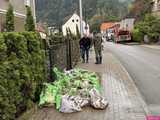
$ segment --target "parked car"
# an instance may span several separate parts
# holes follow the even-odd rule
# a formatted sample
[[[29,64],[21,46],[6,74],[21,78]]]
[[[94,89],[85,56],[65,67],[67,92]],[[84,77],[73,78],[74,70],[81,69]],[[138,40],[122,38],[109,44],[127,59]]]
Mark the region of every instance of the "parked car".
[[[107,41],[113,41],[114,39],[114,31],[111,29],[110,28],[107,32]]]

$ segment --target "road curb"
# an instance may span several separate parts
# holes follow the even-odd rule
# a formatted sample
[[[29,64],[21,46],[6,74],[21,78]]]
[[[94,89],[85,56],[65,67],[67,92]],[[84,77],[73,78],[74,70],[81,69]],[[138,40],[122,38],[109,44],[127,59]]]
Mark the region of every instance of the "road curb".
[[[135,88],[137,96],[145,112],[146,116],[148,115],[152,115],[151,114],[150,110],[149,110],[147,105],[143,98],[143,97],[137,87],[135,83],[126,69],[119,60],[118,60],[121,67],[128,77],[131,82],[132,84],[133,82],[133,85]],[[114,56],[114,55],[113,54],[113,56]],[[117,59],[117,58],[116,57],[116,59]]]
[[[160,50],[160,45],[140,45],[143,47],[152,49],[156,50]]]

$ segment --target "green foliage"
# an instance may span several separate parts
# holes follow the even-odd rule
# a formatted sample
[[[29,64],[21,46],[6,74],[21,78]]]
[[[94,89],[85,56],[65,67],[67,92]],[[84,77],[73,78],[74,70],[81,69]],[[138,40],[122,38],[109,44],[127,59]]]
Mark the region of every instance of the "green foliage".
[[[139,31],[139,29],[135,29],[132,31],[133,39],[133,40],[137,42],[141,42],[143,40],[144,34]]]
[[[154,42],[154,41],[158,40],[158,38],[160,35],[160,19],[150,14],[146,14],[146,15],[143,21],[137,23],[135,29],[133,33],[133,36],[135,36],[135,39],[138,40],[138,38],[143,38],[142,36],[147,35],[148,35],[149,39]],[[144,39],[140,39],[142,40]]]
[[[3,36],[0,34],[0,63],[3,59],[4,61],[4,59],[6,55],[5,56],[6,49],[6,45],[5,45]]]
[[[137,20],[135,21],[140,21],[144,19],[146,14],[148,14],[152,12],[152,9],[153,5],[151,4],[152,0],[135,0],[131,6],[130,4],[129,15],[130,16],[131,16],[135,18]]]
[[[90,28],[91,32],[95,32],[96,30],[96,32],[100,31],[100,26],[104,19],[103,20],[102,16],[99,16],[97,15],[93,17],[90,21],[90,25],[91,27]]]
[[[90,28],[91,32],[99,32],[100,30],[100,26],[102,23],[103,22],[112,22],[119,21],[119,18],[115,16],[107,16],[103,15],[105,16],[101,15],[96,15],[92,17],[92,20],[91,18],[89,22],[91,27]]]
[[[27,31],[35,31],[35,27],[34,20],[32,14],[31,7],[27,6],[26,7],[27,11],[27,15],[25,16],[27,16],[26,20],[25,29]]]
[[[53,45],[60,43],[64,43],[65,41],[64,36],[62,35],[51,35],[50,38],[50,44]]]
[[[13,120],[23,112],[31,107],[32,107],[33,102],[35,102],[39,99],[35,95],[39,96],[41,89],[42,84],[45,80],[45,79],[44,52],[41,48],[40,45],[40,40],[37,34],[29,32],[17,33],[9,32],[11,33],[1,33],[0,36],[0,54],[2,57],[2,59],[0,59],[0,108],[0,119],[3,120]]]
[[[10,3],[9,6],[9,7],[6,14],[6,19],[5,28],[7,32],[9,32],[14,31],[15,27],[14,26],[14,18],[13,7]]]

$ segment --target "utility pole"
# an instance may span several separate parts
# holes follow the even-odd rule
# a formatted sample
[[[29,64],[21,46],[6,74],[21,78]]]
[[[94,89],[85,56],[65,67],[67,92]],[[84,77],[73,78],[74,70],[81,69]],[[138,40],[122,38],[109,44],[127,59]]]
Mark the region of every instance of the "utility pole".
[[[33,16],[35,24],[36,24],[36,9],[35,0],[32,1],[33,7],[33,9],[31,6],[31,8],[33,12]],[[28,1],[29,3],[30,5],[30,1]]]
[[[80,16],[80,29],[81,37],[83,37],[83,19],[82,6],[82,0],[79,0],[79,4]]]

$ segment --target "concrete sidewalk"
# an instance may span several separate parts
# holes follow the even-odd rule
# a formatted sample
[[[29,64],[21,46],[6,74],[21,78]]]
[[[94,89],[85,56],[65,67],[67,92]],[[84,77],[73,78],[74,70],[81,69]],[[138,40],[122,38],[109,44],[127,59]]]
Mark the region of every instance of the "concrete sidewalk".
[[[105,51],[104,54],[103,64],[101,65],[94,65],[94,59],[91,55],[90,64],[81,64],[80,67],[96,72],[97,72],[102,75],[102,85],[104,90],[104,94],[108,100],[110,104],[110,106],[108,112],[109,113],[106,113],[108,119],[106,120],[145,120],[145,116],[150,113],[138,90],[135,85],[133,81],[130,77],[128,73],[121,64],[112,54]]]
[[[53,108],[46,108],[39,110],[32,116],[30,120],[82,120],[145,120],[145,116],[150,113],[148,111],[145,103],[141,97],[135,85],[131,79],[128,74],[117,59],[110,53],[106,51],[104,51],[104,60],[102,65],[95,65],[94,62],[94,54],[91,55],[89,64],[81,64],[77,66],[92,71],[99,73],[101,75],[102,79],[101,83],[103,87],[103,93],[109,101],[109,107],[105,110],[95,110],[91,108],[85,108],[82,112],[71,114],[63,114],[58,112]]]

